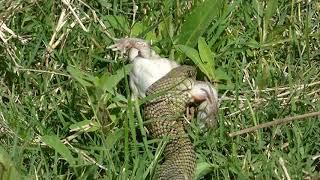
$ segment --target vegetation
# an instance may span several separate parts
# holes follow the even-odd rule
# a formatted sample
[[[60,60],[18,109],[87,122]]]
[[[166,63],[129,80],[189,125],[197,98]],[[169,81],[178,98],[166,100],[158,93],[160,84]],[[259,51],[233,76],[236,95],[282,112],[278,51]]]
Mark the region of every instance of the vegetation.
[[[197,156],[197,179],[308,179],[320,177],[320,116],[311,117],[304,121],[295,121],[285,125],[280,125],[229,138],[228,133],[281,118],[320,111],[320,22],[320,2],[313,0],[307,1],[291,0],[236,0],[227,2],[218,0],[167,0],[161,1],[99,0],[93,1],[71,0],[0,0],[0,92],[2,98],[0,102],[0,139],[2,148],[0,148],[0,174],[3,179],[23,177],[29,179],[148,179],[154,171],[154,166],[161,151],[161,140],[147,139],[139,102],[131,102],[127,74],[130,68],[125,58],[107,49],[115,38],[128,37],[137,37],[146,39],[152,42],[154,50],[162,56],[171,58],[182,64],[190,64],[198,67],[200,80],[208,80],[218,87],[221,100],[218,128],[202,133],[193,121],[188,131],[195,145]]]

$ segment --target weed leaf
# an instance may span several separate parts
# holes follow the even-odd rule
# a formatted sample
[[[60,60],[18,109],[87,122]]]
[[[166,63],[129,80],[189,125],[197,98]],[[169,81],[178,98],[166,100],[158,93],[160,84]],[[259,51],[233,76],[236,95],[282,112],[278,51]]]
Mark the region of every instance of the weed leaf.
[[[70,132],[76,131],[91,132],[95,131],[99,129],[99,124],[96,122],[89,120],[84,120],[82,121],[81,121],[71,125],[69,128],[70,128]]]
[[[196,49],[183,45],[177,45],[176,47],[188,57],[192,60],[207,77],[211,77],[209,72],[204,64],[203,64],[198,52]]]
[[[72,166],[73,165],[75,164],[75,160],[71,153],[71,152],[56,136],[46,135],[41,138],[44,143],[51,147],[65,158],[65,160],[69,162]]]
[[[177,40],[177,44],[182,44],[187,45],[193,47],[196,45],[198,38],[202,36],[205,31],[210,24],[219,14],[219,10],[223,7],[224,1],[222,0],[206,0],[197,7],[193,9],[189,16],[188,15],[185,22],[182,26],[182,29],[180,34],[178,35]]]
[[[201,58],[201,60],[204,65],[203,65],[209,73],[210,75],[209,74],[210,79],[214,79],[214,57],[212,52],[211,51],[204,38],[200,37],[198,41],[198,44],[199,54]]]
[[[14,164],[9,157],[9,155],[1,145],[0,148],[0,179],[13,180],[18,179],[22,179],[20,174],[15,167]]]
[[[127,65],[126,65],[122,68],[118,69],[113,75],[105,74],[95,83],[97,87],[104,91],[108,91],[109,93],[114,94],[113,90],[124,77],[126,75],[130,72],[132,66],[129,64]]]
[[[80,70],[75,68],[71,66],[69,66],[68,65],[67,70],[71,75],[74,78],[82,85],[85,87],[89,87],[93,85],[93,81],[95,80],[95,76],[94,78],[93,76],[81,71]]]

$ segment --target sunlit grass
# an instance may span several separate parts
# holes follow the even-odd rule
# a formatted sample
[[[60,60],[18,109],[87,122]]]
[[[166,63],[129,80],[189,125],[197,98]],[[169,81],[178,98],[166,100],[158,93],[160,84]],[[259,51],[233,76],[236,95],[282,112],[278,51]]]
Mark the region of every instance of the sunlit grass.
[[[0,159],[1,167],[16,167],[10,173],[0,168],[0,177],[13,176],[15,172],[26,178],[61,179],[148,179],[153,172],[156,161],[163,147],[160,140],[148,138],[142,122],[143,116],[137,102],[131,102],[127,74],[130,69],[125,58],[106,49],[113,43],[113,39],[128,36],[143,38],[152,42],[155,51],[165,57],[169,57],[183,64],[196,65],[198,69],[198,79],[210,81],[218,87],[221,100],[218,128],[203,134],[193,122],[188,130],[197,151],[197,179],[296,179],[320,177],[320,120],[317,116],[304,121],[263,129],[247,134],[230,138],[228,133],[276,119],[312,112],[320,111],[319,95],[320,83],[320,60],[319,3],[315,1],[243,1],[238,0],[231,3],[220,1],[207,1],[203,5],[201,0],[187,1],[135,1],[139,9],[134,14],[132,1],[73,1],[69,4],[65,1],[26,1],[10,0],[0,2],[0,91],[2,98],[0,102],[0,137],[1,145],[5,152],[1,152]],[[208,15],[208,10],[217,12]]]

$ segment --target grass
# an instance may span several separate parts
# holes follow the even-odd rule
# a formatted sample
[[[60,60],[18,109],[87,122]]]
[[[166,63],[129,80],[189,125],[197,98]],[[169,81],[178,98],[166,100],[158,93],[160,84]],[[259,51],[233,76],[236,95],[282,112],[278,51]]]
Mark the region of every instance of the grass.
[[[320,116],[303,121],[277,126],[230,138],[228,133],[281,118],[320,111],[319,95],[320,83],[320,41],[319,22],[320,4],[316,1],[260,1],[256,0],[248,1],[236,0],[231,2],[213,1],[135,1],[138,9],[134,14],[132,1],[108,1],[104,0],[92,1],[44,1],[32,0],[24,1],[14,0],[0,1],[0,91],[2,98],[0,102],[1,135],[0,174],[3,179],[17,178],[36,179],[148,179],[163,148],[160,141],[147,138],[143,123],[143,115],[138,104],[130,100],[130,92],[126,75],[130,68],[124,59],[106,48],[113,43],[112,39],[128,36],[142,38],[152,41],[154,49],[161,55],[175,60],[182,64],[196,65],[199,70],[198,79],[206,79],[218,86],[221,99],[218,128],[202,133],[194,122],[188,130],[197,151],[197,179],[316,179],[320,177]]]

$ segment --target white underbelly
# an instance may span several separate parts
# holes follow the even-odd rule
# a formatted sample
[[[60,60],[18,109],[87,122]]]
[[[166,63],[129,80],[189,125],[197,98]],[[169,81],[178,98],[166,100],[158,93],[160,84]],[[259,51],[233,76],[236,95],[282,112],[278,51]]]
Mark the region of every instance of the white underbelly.
[[[138,57],[133,60],[133,67],[130,76],[131,82],[132,80],[137,89],[140,96],[144,97],[145,95],[146,90],[155,82],[161,78],[174,68],[178,66],[180,66],[175,62],[164,58],[156,59],[147,59],[139,57]]]

